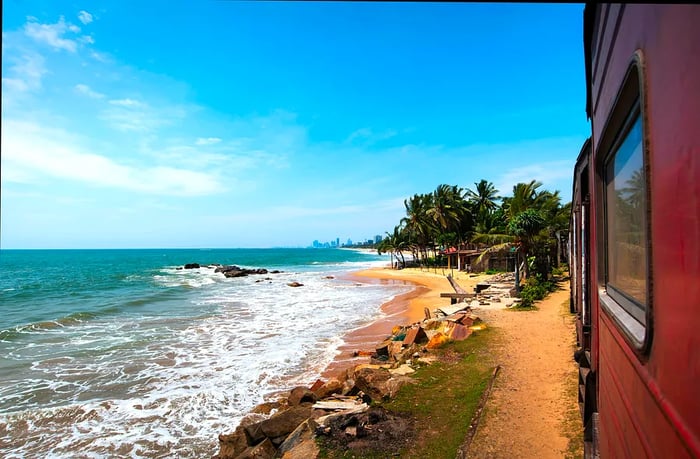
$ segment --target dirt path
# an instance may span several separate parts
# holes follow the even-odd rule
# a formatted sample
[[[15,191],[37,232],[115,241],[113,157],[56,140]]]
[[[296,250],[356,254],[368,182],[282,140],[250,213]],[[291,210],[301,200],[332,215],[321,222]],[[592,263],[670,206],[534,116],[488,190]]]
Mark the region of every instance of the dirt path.
[[[538,310],[528,311],[514,311],[493,307],[475,308],[474,312],[485,320],[488,325],[500,331],[495,347],[496,359],[501,367],[468,454],[468,458],[565,458],[569,440],[566,436],[567,416],[573,409],[578,410],[576,396],[570,389],[575,386],[577,371],[573,359],[575,336],[573,318],[568,312],[569,289],[562,289],[538,304]]]

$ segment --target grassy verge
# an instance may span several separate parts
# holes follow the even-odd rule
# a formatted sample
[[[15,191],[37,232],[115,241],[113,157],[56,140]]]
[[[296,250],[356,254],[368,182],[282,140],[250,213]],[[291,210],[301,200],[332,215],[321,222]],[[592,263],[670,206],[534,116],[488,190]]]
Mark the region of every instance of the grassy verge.
[[[411,416],[415,422],[415,429],[400,457],[405,458],[438,459],[455,457],[460,446],[464,441],[481,397],[487,387],[495,365],[494,359],[488,351],[489,345],[493,340],[496,332],[488,328],[472,334],[467,340],[451,343],[438,351],[439,361],[418,369],[413,376],[417,383],[403,387],[394,399],[381,405],[388,410],[395,413],[402,413]],[[341,451],[334,451],[323,448],[323,456],[330,458],[387,458],[381,451],[364,451],[360,453],[351,450]]]
[[[577,401],[578,399],[578,375],[577,371],[572,371],[571,377],[567,378],[564,390],[564,396],[568,403],[564,418],[562,424],[562,431],[564,435],[568,440],[567,449],[564,457],[567,459],[582,459],[584,456],[583,443],[584,445],[582,420]],[[573,325],[573,316],[569,309],[569,302],[567,299],[560,307],[560,315],[565,318],[570,320],[572,325],[571,348],[572,356],[576,347],[575,328]]]

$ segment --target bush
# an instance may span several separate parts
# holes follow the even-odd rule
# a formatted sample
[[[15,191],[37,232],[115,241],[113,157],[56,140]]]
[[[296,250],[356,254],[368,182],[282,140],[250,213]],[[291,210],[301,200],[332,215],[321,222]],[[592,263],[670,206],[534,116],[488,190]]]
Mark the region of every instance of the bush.
[[[536,277],[532,277],[527,280],[526,284],[522,289],[520,293],[521,302],[520,303],[520,307],[533,307],[535,302],[543,299],[551,292],[555,290],[555,283],[541,280]]]

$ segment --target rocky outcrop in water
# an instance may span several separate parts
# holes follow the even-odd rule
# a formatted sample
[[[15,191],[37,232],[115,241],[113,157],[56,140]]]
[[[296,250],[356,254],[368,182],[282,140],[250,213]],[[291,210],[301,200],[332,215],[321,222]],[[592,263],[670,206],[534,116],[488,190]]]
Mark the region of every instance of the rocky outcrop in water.
[[[283,273],[279,270],[275,270],[269,271],[264,268],[249,269],[240,267],[235,265],[223,265],[219,264],[205,265],[201,265],[198,263],[187,263],[182,267],[178,267],[177,270],[186,269],[198,269],[202,267],[211,268],[215,268],[215,273],[223,273],[225,277],[229,278],[240,277],[251,275],[276,274]]]

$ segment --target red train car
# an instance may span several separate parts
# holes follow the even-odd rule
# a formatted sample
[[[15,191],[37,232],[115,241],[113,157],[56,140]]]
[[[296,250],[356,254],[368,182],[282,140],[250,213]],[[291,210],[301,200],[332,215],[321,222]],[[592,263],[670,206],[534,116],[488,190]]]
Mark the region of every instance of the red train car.
[[[591,122],[591,136],[582,149],[575,166],[570,237],[572,286],[572,309],[576,312],[579,350],[575,355],[581,367],[579,399],[583,418],[586,457],[621,458],[679,458],[700,457],[700,5],[587,4],[584,11],[584,42],[587,88],[587,113]]]

